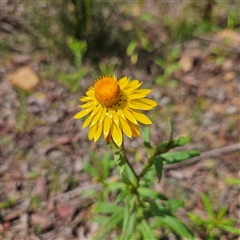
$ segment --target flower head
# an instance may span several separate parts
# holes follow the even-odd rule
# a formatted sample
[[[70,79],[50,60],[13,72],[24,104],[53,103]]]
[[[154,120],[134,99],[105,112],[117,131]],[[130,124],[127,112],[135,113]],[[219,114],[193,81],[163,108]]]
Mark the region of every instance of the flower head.
[[[83,124],[83,128],[89,126],[89,131],[88,136],[89,140],[94,139],[95,143],[102,134],[104,138],[108,143],[112,136],[113,141],[120,147],[122,143],[122,132],[128,137],[132,138],[132,136],[137,137],[140,135],[139,126],[139,122],[145,124],[152,124],[151,120],[145,115],[138,110],[149,110],[153,108],[158,104],[155,101],[145,98],[151,91],[150,89],[137,89],[143,84],[137,80],[130,81],[130,79],[126,77],[121,78],[118,82],[115,76],[105,76],[95,81],[94,86],[89,88],[85,96],[80,99],[84,104],[79,107],[84,109],[74,116],[75,119],[83,118],[84,116],[88,115]]]

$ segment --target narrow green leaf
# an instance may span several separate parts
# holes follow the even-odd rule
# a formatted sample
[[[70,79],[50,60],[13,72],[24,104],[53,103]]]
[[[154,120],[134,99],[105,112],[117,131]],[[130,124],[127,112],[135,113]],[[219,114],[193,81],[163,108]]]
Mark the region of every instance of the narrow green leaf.
[[[129,196],[129,192],[127,189],[123,191],[119,194],[118,195],[115,201],[115,204],[117,204],[121,202],[128,194]]]
[[[178,234],[182,237],[184,237],[188,239],[193,239],[193,235],[189,229],[179,220],[173,216],[166,215],[163,217],[161,217],[163,222]]]
[[[123,171],[124,172],[126,165],[125,159],[120,151],[121,150],[116,150],[114,153],[114,159],[116,163],[116,164],[118,167],[120,171],[120,175],[122,175]]]
[[[168,152],[160,155],[163,159],[163,165],[170,164],[172,164],[186,160],[196,156],[199,156],[199,151],[195,150],[190,150],[188,151],[171,152]]]
[[[158,216],[171,215],[171,213],[163,204],[159,203],[155,202],[157,201],[151,201],[150,199],[149,204],[150,202],[150,208],[149,208],[152,214],[151,216]]]
[[[221,221],[226,214],[228,209],[227,206],[222,206],[219,210],[217,216],[218,221]]]
[[[109,216],[100,215],[96,215],[95,217],[94,215],[92,220],[97,223],[98,223],[100,227],[102,227],[106,225],[109,220]]]
[[[211,219],[214,219],[214,212],[209,199],[205,194],[201,194],[201,198],[204,206],[208,214]]]
[[[184,201],[180,199],[179,199],[172,198],[168,200],[167,203],[169,208],[171,212],[175,212],[176,211],[180,208],[184,206]]]
[[[123,221],[123,213],[124,211],[122,210],[120,211],[118,211],[113,214],[109,219],[105,226],[99,230],[93,238],[94,239],[103,239],[106,234],[111,231],[114,227],[122,221]]]
[[[83,168],[85,172],[86,172],[93,177],[99,176],[98,175],[97,171],[88,161],[84,160],[83,160]]]
[[[150,139],[150,128],[149,127],[145,127],[145,128],[142,133],[142,137],[144,142],[144,144],[147,148],[151,148]]]
[[[123,171],[122,176],[122,178],[123,182],[127,184],[128,185],[130,184],[136,187],[137,185],[138,180],[137,179],[133,172],[132,171],[128,164],[126,164],[125,171]]]
[[[170,140],[174,139],[173,138],[173,130],[174,132],[173,128],[173,124],[171,120],[170,121],[170,117],[168,120],[170,135]]]
[[[130,41],[130,42],[127,47],[127,50],[126,51],[128,56],[131,56],[134,52],[136,48],[137,44],[135,40],[134,40]]]
[[[107,179],[109,177],[110,171],[110,155],[111,157],[110,153],[106,153],[103,158],[102,162],[103,170],[103,180]]]
[[[228,179],[223,180],[226,182],[224,183],[227,183],[229,185],[240,185],[240,179],[238,178],[230,178]]]
[[[121,190],[123,191],[125,187],[125,184],[121,182],[109,182],[111,181],[107,182],[106,187],[108,190],[109,191],[116,191]]]
[[[105,213],[109,214],[110,213],[114,213],[119,211],[123,211],[123,208],[120,206],[107,202],[105,203],[102,202],[100,203],[95,204],[93,209],[93,213]]]
[[[154,157],[153,162],[157,175],[159,183],[160,182],[162,175],[163,162],[161,157],[160,156],[155,156],[157,157]]]
[[[233,227],[220,224],[219,223],[218,227],[225,231],[235,234],[240,235],[240,229],[235,228]]]
[[[128,204],[126,204],[124,210],[124,217],[123,221],[122,234],[120,239],[124,240],[126,237],[126,235],[125,237],[126,233],[127,227],[129,223],[130,211]]]
[[[132,200],[131,198],[129,206],[126,206],[125,209],[126,211],[127,209],[128,213],[125,213],[126,220],[124,217],[123,229],[122,227],[123,232],[121,238],[121,239],[126,240],[130,239],[135,229],[136,223],[137,210],[136,207],[136,195],[133,195]],[[127,203],[126,205],[128,205]]]
[[[148,188],[141,187],[139,188],[138,189],[139,194],[145,197],[151,197],[156,199],[167,200],[166,196],[157,192],[153,190]]]
[[[126,240],[131,239],[131,237],[133,234],[136,226],[137,214],[137,209],[135,209],[130,216],[129,221],[129,223],[127,227],[125,239],[123,240],[128,239]]]
[[[188,144],[191,140],[191,138],[187,137],[182,137],[178,138],[178,139],[174,141],[173,146],[173,147],[177,147],[182,146]]]
[[[142,220],[138,226],[141,233],[142,233],[143,237],[143,239],[156,240],[157,240],[157,239],[152,230],[148,224],[145,219],[142,219]]]

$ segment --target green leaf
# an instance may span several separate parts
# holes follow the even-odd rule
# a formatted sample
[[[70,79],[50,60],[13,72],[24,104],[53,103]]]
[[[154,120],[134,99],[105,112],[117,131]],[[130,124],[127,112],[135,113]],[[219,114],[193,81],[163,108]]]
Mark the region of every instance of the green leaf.
[[[229,226],[219,224],[218,227],[225,231],[235,234],[240,235],[240,229],[239,229]]]
[[[158,58],[154,60],[155,64],[159,65],[160,67],[165,68],[166,64],[166,62],[162,59]]]
[[[88,161],[84,160],[83,160],[83,168],[85,172],[86,172],[93,177],[99,176],[98,175],[97,171]]]
[[[124,211],[122,210],[120,211],[118,211],[113,214],[109,219],[105,226],[99,230],[93,238],[94,239],[103,239],[106,234],[112,230],[116,225],[123,221],[123,213]]]
[[[160,181],[162,176],[162,172],[163,162],[161,157],[159,156],[157,156],[153,158],[153,162],[157,175],[159,183]]]
[[[122,211],[123,211],[123,208],[120,206],[107,202],[106,203],[100,202],[102,203],[97,203],[95,206],[94,204],[93,213],[106,213],[108,214],[117,212]]]
[[[142,234],[143,235],[143,239],[156,240],[157,240],[157,239],[152,230],[148,224],[145,219],[142,219],[142,220],[139,224],[138,226],[139,230]]]
[[[228,179],[223,180],[226,181],[224,182],[230,185],[240,185],[240,179],[238,178],[230,178]]]
[[[151,128],[147,127],[143,130],[142,135],[142,136],[144,143],[144,145],[148,148],[152,148],[150,142],[150,129]]]
[[[109,220],[109,216],[100,215],[96,215],[95,217],[94,215],[92,220],[97,223],[98,223],[100,227],[102,227],[106,225]]]
[[[110,153],[106,153],[103,158],[102,162],[103,170],[103,180],[104,180],[109,177],[110,173],[110,166],[111,168],[110,163],[110,155],[111,157]]]
[[[124,157],[120,150],[116,150],[114,153],[114,159],[116,163],[119,168],[120,172],[120,176],[124,171],[126,166],[126,162]]]
[[[222,206],[219,210],[217,216],[218,221],[221,221],[222,219],[226,214],[228,209],[227,206]]]
[[[175,212],[176,211],[180,208],[184,206],[184,201],[180,199],[176,199],[172,198],[168,200],[167,203],[171,212]]]
[[[173,138],[173,130],[174,132],[173,128],[173,124],[171,120],[170,121],[170,117],[168,120],[170,135],[170,140],[174,139]]]
[[[138,189],[139,194],[145,197],[151,197],[156,199],[167,200],[166,196],[157,192],[153,190],[148,188],[141,187],[139,188]]]
[[[115,204],[117,204],[121,202],[126,196],[130,194],[129,192],[130,191],[126,189],[126,190],[123,191],[119,194],[118,195],[115,201]]]
[[[188,144],[191,140],[191,138],[187,137],[182,137],[178,138],[178,139],[174,141],[173,146],[173,147],[177,147],[182,146]]]
[[[130,239],[135,229],[136,223],[137,212],[136,205],[136,195],[133,195],[133,196],[130,202],[129,207],[126,203],[124,217],[123,226],[122,230],[123,230],[122,234],[121,239],[126,240]]]
[[[151,201],[150,199],[149,204],[150,202],[150,208],[149,208],[152,214],[151,216],[158,216],[171,215],[171,213],[163,204],[159,203],[155,202],[157,201]]]
[[[188,151],[171,152],[161,154],[162,159],[163,157],[163,165],[170,164],[172,164],[183,161],[196,156],[199,156],[199,151],[195,150],[190,150]]]
[[[128,56],[131,56],[134,52],[137,46],[137,42],[134,40],[130,41],[130,42],[127,47],[127,50],[126,51]]]
[[[169,141],[166,141],[158,143],[155,151],[155,155],[159,155],[167,152],[172,148],[173,140],[170,139]]]
[[[126,230],[129,223],[130,211],[128,204],[125,204],[124,213],[123,225],[122,230],[122,234],[120,238],[121,239],[125,239]]]
[[[109,191],[115,191],[122,190],[122,192],[125,188],[125,184],[121,182],[107,182],[106,187],[108,190]]]
[[[201,194],[202,201],[205,208],[208,214],[211,219],[214,219],[214,212],[209,199],[205,194]]]
[[[193,235],[187,227],[179,220],[173,216],[166,215],[162,217],[160,217],[163,222],[178,234],[182,237],[184,237],[188,239],[193,239]]]
[[[138,181],[136,177],[132,171],[128,164],[126,164],[125,171],[123,171],[122,176],[122,178],[123,182],[127,184],[128,186],[129,184],[136,187],[138,183]]]

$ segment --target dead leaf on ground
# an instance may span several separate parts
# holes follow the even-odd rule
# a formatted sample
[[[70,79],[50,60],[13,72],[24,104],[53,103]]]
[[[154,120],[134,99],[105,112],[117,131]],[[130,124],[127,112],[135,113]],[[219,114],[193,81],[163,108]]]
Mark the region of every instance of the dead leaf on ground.
[[[47,215],[48,214],[40,213],[33,213],[32,215],[31,213],[30,219],[32,224],[35,225],[39,226],[42,231],[45,230],[49,229],[52,225],[52,224],[50,220]]]
[[[39,82],[39,78],[35,72],[28,66],[24,66],[24,67],[19,68],[15,71],[6,75],[6,78],[10,81],[12,85],[27,91],[31,91],[32,89],[36,87]]]
[[[186,72],[190,71],[193,68],[193,64],[194,60],[192,56],[185,54],[183,55],[182,55],[179,61],[179,63],[181,66],[183,71]]]

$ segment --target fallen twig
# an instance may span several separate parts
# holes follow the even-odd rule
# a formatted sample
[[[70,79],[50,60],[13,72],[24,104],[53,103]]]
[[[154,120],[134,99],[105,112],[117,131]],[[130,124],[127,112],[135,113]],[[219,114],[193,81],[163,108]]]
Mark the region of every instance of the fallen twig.
[[[194,164],[203,159],[213,157],[218,156],[222,154],[226,154],[232,152],[239,151],[240,149],[240,143],[236,143],[238,144],[235,144],[228,146],[216,149],[215,149],[201,153],[201,155],[197,157],[192,158],[186,161],[173,164],[165,165],[164,168],[166,170],[175,169],[177,168],[189,166]]]

